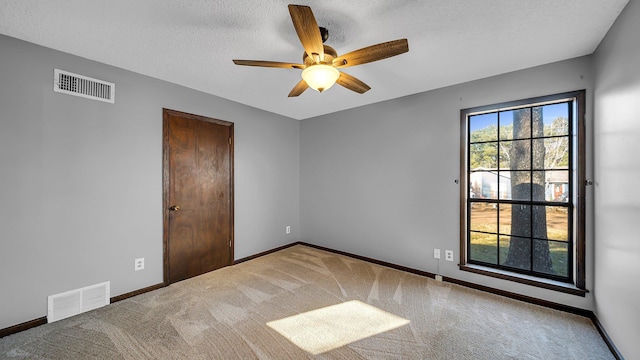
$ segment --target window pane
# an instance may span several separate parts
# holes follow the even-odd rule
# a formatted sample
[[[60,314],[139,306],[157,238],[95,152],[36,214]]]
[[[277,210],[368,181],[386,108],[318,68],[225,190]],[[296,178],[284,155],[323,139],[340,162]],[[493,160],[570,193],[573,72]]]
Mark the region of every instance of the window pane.
[[[473,115],[469,117],[470,142],[494,141],[498,140],[497,133],[497,113],[491,113],[489,114]]]
[[[531,122],[531,137],[534,138],[544,137],[544,127],[543,120],[542,107],[538,106],[531,108],[531,113],[530,113],[532,117]]]
[[[569,117],[569,103],[563,103],[547,105],[543,106],[543,114],[544,132],[545,136],[568,135],[569,125],[568,119]]]
[[[484,170],[497,169],[497,143],[481,143],[477,144],[471,144],[469,157],[470,163],[470,170]]]
[[[509,239],[508,247],[506,256],[501,257],[501,265],[508,267],[525,270],[531,270],[531,258],[530,254],[531,248],[531,240],[527,238],[517,237],[514,236]]]
[[[502,141],[498,143],[499,152],[498,150],[499,162],[499,168],[503,170],[509,170],[511,166],[510,159],[511,153],[512,141]]]
[[[531,154],[532,158],[532,169],[541,170],[545,169],[546,156],[545,149],[545,139],[535,139],[531,141],[533,146]]]
[[[554,272],[552,268],[552,262],[549,249],[549,243],[544,240],[533,240],[533,270],[539,272],[550,274],[553,274]]]
[[[507,171],[500,171],[498,176],[499,184],[499,194],[498,194],[500,199],[511,199],[512,195],[511,194],[511,179],[510,181],[511,172]]]
[[[499,204],[498,227],[500,234],[507,234],[507,235],[511,234],[511,223],[512,219],[511,218],[512,214],[511,209],[512,205],[508,204]]]
[[[566,242],[561,242],[549,241],[550,257],[551,255],[553,269],[556,275],[567,277],[569,273],[569,263],[570,263],[568,247],[570,245]]]
[[[568,169],[569,163],[569,156],[568,137],[556,137],[552,138],[548,138],[544,139],[545,154],[544,165],[544,169]]]
[[[493,264],[497,264],[497,235],[480,233],[474,232],[470,232],[470,260]]]
[[[568,202],[569,182],[568,184],[569,176],[569,171],[545,171],[545,182],[546,186],[545,191],[545,197],[546,201]]]
[[[493,199],[497,199],[498,191],[498,181],[496,172],[482,171],[471,172],[469,176],[470,192],[474,195],[471,197],[480,198]]]
[[[560,242],[539,240],[534,240],[534,256],[533,271],[566,277],[568,273],[569,262],[568,253],[568,243],[564,242]]]
[[[534,201],[545,201],[545,193],[546,189],[545,180],[545,171],[532,171],[532,195],[531,199]]]
[[[508,140],[513,139],[513,111],[503,111],[499,113],[500,140]]]
[[[547,215],[546,211],[545,206],[533,206],[531,215],[532,221],[532,237],[540,239],[547,239]]]
[[[531,236],[531,206],[529,205],[514,204],[509,206],[511,208],[510,215],[510,222],[509,222],[511,231],[510,233],[511,235],[528,237]]]
[[[551,240],[568,241],[569,220],[568,215],[568,208],[557,206],[535,206],[540,210],[544,209],[546,217],[546,238]]]
[[[528,171],[500,171],[500,191],[501,199],[508,200],[522,200],[529,201],[531,198],[531,173]]]
[[[509,139],[525,139],[531,137],[531,108],[525,108],[509,111],[503,113],[511,113],[511,123],[512,133]],[[508,125],[501,121],[501,125]],[[505,114],[505,118],[509,115]],[[502,121],[502,112],[501,114],[501,119]]]
[[[510,241],[510,236],[501,235],[500,237],[499,235],[499,263],[500,265],[504,264],[505,260],[507,259]]]
[[[521,170],[527,170],[531,169],[531,140],[518,140],[514,141],[505,141],[500,143],[500,169]]]
[[[470,230],[475,231],[479,231],[497,233],[497,216],[498,216],[495,204],[481,203],[476,203],[472,202],[470,210]]]

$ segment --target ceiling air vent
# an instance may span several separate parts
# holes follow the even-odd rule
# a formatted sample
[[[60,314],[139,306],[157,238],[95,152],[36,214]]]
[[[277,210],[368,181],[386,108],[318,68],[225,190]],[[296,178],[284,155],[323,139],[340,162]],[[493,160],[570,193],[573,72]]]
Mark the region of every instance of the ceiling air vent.
[[[58,92],[111,103],[115,103],[115,84],[101,80],[96,79],[85,76],[72,73],[54,68],[54,91]]]

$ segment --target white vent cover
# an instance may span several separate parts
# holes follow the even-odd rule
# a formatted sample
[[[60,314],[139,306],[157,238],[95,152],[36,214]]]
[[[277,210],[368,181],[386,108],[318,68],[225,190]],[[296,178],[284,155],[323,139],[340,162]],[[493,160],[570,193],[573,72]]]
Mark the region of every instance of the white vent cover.
[[[58,92],[111,103],[115,103],[115,84],[81,75],[76,74],[58,69],[54,69],[54,91]]]
[[[47,319],[49,323],[102,307],[110,303],[110,282],[109,281],[78,289],[54,295],[48,296],[48,312]]]

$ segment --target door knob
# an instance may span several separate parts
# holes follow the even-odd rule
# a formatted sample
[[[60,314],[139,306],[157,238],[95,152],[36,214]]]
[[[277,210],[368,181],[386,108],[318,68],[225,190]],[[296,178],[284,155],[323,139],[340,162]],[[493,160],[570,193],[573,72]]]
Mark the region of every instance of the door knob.
[[[178,211],[180,208],[180,206],[174,205],[170,207],[169,210],[172,211]]]

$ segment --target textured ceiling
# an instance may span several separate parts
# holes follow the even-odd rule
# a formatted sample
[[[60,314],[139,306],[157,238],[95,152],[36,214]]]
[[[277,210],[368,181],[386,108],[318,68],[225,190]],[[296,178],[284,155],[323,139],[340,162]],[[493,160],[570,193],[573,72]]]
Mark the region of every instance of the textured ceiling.
[[[288,98],[287,94],[300,79],[300,70],[234,66],[232,59],[268,60],[300,63],[303,51],[291,22],[286,1],[276,0],[249,1],[233,0],[55,0],[0,0],[0,33],[90,59],[175,83],[295,119],[307,118],[494,75],[589,54],[593,52],[629,0],[354,0],[295,1],[296,4],[311,6],[319,25],[328,28],[330,33],[327,43],[340,54],[385,41],[408,38],[409,53],[376,62],[343,69],[366,83],[373,88],[362,96],[337,85],[321,94],[309,89],[297,98]]]

